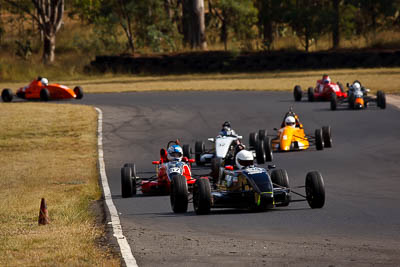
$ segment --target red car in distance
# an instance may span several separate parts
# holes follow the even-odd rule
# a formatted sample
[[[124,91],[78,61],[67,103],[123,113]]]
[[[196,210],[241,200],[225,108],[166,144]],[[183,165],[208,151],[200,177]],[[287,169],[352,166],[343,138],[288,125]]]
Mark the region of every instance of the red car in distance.
[[[332,93],[336,94],[337,99],[347,99],[347,93],[344,89],[343,85],[339,82],[335,83],[331,81],[330,77],[327,75],[323,75],[322,79],[318,80],[315,88],[309,86],[307,93],[308,101],[312,102],[315,101],[328,101],[331,99]],[[303,97],[303,93],[302,89],[300,85],[295,85],[293,93],[295,101],[301,101],[302,97]]]

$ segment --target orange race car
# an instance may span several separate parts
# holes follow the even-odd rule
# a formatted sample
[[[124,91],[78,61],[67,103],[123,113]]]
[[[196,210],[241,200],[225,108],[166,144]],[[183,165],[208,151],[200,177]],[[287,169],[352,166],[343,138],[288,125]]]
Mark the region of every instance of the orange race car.
[[[314,136],[306,134],[297,114],[295,114],[291,107],[290,111],[285,114],[283,121],[279,130],[275,128],[277,135],[267,136],[265,130],[260,130],[259,133],[251,133],[249,139],[251,144],[262,142],[266,155],[272,152],[295,151],[304,150],[315,145],[317,150],[321,150],[325,147],[332,147],[331,128],[330,126],[325,126],[320,129],[316,129]]]
[[[35,99],[45,101],[56,99],[81,99],[83,96],[83,90],[80,86],[76,86],[73,90],[66,86],[58,84],[48,84],[48,80],[45,78],[39,77],[34,80],[28,85],[17,90],[16,96],[23,99],[33,100]],[[3,102],[11,102],[14,96],[11,89],[5,88],[2,92],[2,98]]]

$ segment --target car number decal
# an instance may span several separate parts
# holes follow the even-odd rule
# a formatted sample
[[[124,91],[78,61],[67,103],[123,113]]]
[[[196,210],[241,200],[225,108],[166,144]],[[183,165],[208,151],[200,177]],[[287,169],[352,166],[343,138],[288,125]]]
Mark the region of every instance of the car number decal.
[[[173,167],[169,169],[169,173],[180,173],[181,171],[182,170],[178,167]]]

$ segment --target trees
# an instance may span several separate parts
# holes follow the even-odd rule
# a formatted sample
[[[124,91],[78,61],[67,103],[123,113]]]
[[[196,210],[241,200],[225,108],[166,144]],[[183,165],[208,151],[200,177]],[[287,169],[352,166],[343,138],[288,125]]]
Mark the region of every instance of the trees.
[[[43,33],[43,52],[42,59],[44,63],[53,63],[55,59],[56,37],[58,31],[60,30],[64,13],[64,0],[31,0],[32,5],[27,1],[20,1],[4,0],[5,2],[14,7],[20,9],[30,16],[37,22],[41,32]]]
[[[190,48],[199,48],[202,50],[207,50],[207,45],[205,31],[205,19],[204,0],[182,0],[182,31],[184,38],[183,37],[184,42],[190,44]]]

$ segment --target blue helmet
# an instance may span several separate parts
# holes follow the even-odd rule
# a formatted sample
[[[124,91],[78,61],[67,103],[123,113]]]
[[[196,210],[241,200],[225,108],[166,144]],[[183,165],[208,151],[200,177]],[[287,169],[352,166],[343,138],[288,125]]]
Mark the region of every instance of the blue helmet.
[[[173,161],[181,161],[183,155],[183,151],[181,147],[178,145],[173,145],[169,147],[167,153],[168,151],[168,160]]]

